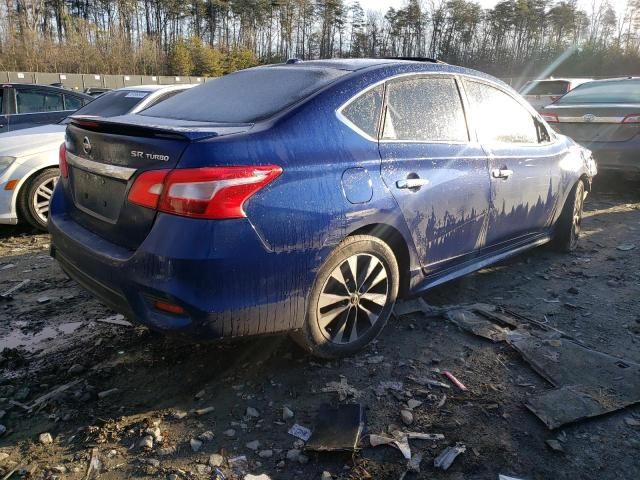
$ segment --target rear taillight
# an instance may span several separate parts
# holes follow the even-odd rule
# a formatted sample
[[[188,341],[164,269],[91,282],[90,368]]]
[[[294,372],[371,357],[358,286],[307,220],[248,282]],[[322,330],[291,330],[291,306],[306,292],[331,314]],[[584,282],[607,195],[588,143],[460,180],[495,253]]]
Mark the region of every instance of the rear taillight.
[[[157,208],[164,186],[164,181],[170,170],[153,170],[144,172],[137,177],[129,192],[128,199],[131,203],[137,204],[148,208],[155,209]]]
[[[556,114],[548,113],[543,113],[542,116],[542,118],[546,120],[549,123],[559,123],[559,120],[557,115]]]
[[[283,172],[279,166],[233,166],[231,167],[212,167],[191,169],[159,170],[143,172],[135,181],[128,196],[130,202],[167,213],[196,218],[215,219],[241,218],[246,216],[243,206],[247,199],[276,178]]]
[[[60,145],[59,150],[59,167],[60,173],[62,177],[67,178],[68,176],[68,165],[66,157],[66,146],[64,142]]]
[[[640,113],[636,113],[634,114],[630,114],[625,116],[622,121],[621,123],[626,124],[636,124],[640,123]]]

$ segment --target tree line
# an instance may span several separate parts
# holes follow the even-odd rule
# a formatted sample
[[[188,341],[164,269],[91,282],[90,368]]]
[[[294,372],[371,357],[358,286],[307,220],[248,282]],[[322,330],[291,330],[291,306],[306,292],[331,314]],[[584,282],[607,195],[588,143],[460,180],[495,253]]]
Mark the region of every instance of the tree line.
[[[593,0],[589,8],[581,10],[576,0],[504,0],[486,10],[473,0],[407,0],[402,8],[366,12],[358,1],[339,0],[4,0],[0,7],[0,70],[81,73],[109,73],[216,76],[253,65],[283,61],[289,58],[374,57],[409,56],[430,57],[508,77],[537,75],[546,70],[556,75],[597,76],[640,74],[640,0],[628,0],[623,10],[617,12],[607,0]]]

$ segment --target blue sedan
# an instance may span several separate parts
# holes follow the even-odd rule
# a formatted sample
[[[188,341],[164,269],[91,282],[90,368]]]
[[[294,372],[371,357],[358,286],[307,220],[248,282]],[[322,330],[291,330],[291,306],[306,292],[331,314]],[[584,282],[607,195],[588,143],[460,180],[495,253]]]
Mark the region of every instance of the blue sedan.
[[[66,272],[111,307],[156,330],[199,340],[287,332],[310,353],[327,358],[350,355],[380,334],[398,297],[413,295],[527,249],[552,241],[560,250],[574,250],[579,235],[583,203],[596,167],[589,152],[555,131],[514,91],[493,77],[471,70],[434,62],[385,59],[352,60],[296,61],[244,70],[195,88],[137,114],[103,119],[74,117],[60,151],[60,177],[50,207],[51,252]]]

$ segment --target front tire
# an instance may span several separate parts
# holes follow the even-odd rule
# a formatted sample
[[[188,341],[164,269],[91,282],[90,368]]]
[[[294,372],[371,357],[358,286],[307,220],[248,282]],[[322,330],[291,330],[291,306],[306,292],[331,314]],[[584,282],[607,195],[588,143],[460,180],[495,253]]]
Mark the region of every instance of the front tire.
[[[554,247],[558,250],[566,252],[572,252],[577,248],[578,240],[580,236],[585,193],[585,183],[580,179],[573,188],[568,197],[557,223],[553,241]]]
[[[19,209],[23,219],[30,223],[35,228],[42,231],[47,231],[47,225],[50,201],[56,184],[59,177],[59,171],[56,167],[42,171],[29,180],[20,193],[19,200]]]
[[[357,235],[346,239],[332,252],[318,272],[308,302],[306,318],[302,329],[291,334],[292,338],[307,351],[316,356],[324,358],[336,358],[354,354],[373,340],[381,332],[391,314],[398,294],[399,282],[398,263],[392,250],[387,244],[378,238],[366,235]]]

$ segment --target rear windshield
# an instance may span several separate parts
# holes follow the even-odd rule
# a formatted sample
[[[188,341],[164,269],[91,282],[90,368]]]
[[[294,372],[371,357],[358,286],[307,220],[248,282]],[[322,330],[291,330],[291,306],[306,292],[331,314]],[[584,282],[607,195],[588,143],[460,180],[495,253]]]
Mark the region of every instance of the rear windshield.
[[[605,103],[640,103],[640,80],[619,80],[617,81],[601,81],[585,83],[570,92],[560,99],[557,104]]]
[[[523,90],[524,95],[562,95],[566,93],[569,87],[569,82],[565,81],[532,81]]]
[[[321,68],[294,66],[276,66],[274,67],[259,67],[236,72],[193,88],[178,96],[167,100],[144,111],[141,115],[184,120],[220,123],[251,123],[271,116],[305,98],[349,72],[331,68]]]
[[[122,115],[127,113],[148,96],[150,92],[133,90],[118,90],[104,93],[88,104],[76,111],[73,115],[86,115],[106,117],[112,117]],[[65,124],[69,123],[70,119],[68,118],[59,123]]]

